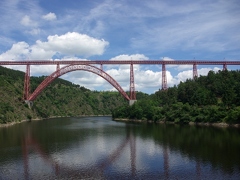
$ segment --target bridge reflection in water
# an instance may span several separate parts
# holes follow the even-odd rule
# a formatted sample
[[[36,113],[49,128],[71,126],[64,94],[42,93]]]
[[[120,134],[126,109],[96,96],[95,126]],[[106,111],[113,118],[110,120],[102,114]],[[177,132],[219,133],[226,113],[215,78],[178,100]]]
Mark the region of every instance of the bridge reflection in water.
[[[34,151],[35,153],[39,154],[42,159],[44,160],[45,164],[51,167],[52,167],[52,171],[54,172],[55,176],[68,176],[82,178],[85,176],[90,177],[88,176],[96,175],[99,177],[104,177],[104,173],[105,169],[115,161],[117,160],[117,159],[121,154],[125,148],[130,147],[130,151],[131,169],[132,176],[135,177],[136,173],[136,139],[131,133],[127,134],[126,138],[121,142],[119,146],[104,159],[99,162],[98,162],[92,166],[84,168],[83,167],[74,169],[73,167],[70,168],[64,165],[65,164],[60,164],[56,161],[49,155],[47,154],[36,139],[34,139],[31,132],[28,132],[22,141],[22,148],[24,167],[24,171],[25,179],[29,179],[30,168],[29,167],[29,158],[28,156],[30,151]],[[82,175],[81,172],[85,172]],[[93,172],[94,169],[94,174]]]
[[[173,179],[239,179],[240,173],[240,133],[238,128],[223,128],[191,126],[185,126],[165,124],[141,123],[128,123],[112,121],[110,117],[72,117],[70,118],[54,118],[49,120],[26,122],[5,128],[0,128],[0,179],[29,179],[68,179],[72,177],[90,179],[98,178],[107,179],[160,179],[164,178]]]
[[[119,156],[123,153],[126,148],[129,148],[130,160],[130,164],[131,178],[136,178],[138,175],[136,164],[136,158],[137,160],[136,153],[137,149],[136,144],[136,137],[132,132],[128,131],[126,134],[126,138],[122,140],[118,147],[117,147],[111,152],[103,159],[99,160],[94,164],[90,166],[86,166],[76,167],[72,166],[64,165],[64,162],[61,163],[46,152],[39,142],[34,138],[31,131],[27,131],[24,138],[22,140],[22,151],[24,167],[24,173],[25,179],[31,179],[31,167],[29,163],[29,153],[35,153],[43,160],[45,167],[48,167],[51,174],[50,176],[56,178],[56,177],[67,178],[69,177],[74,178],[105,178],[105,173],[109,166],[111,166],[114,162],[118,160]],[[170,174],[171,168],[169,160],[169,148],[167,145],[163,145],[162,151],[163,161],[163,174],[159,174],[159,177],[164,177],[164,179],[170,179]],[[201,174],[201,166],[199,162],[200,161],[196,161],[196,175],[200,180]],[[38,178],[37,176],[34,172],[34,178]],[[43,178],[40,174],[39,178]]]

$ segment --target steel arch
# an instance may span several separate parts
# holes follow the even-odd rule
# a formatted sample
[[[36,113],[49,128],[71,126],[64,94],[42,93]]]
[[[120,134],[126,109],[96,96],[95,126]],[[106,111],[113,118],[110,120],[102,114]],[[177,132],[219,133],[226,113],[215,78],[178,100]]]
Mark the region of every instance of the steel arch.
[[[46,78],[35,90],[28,98],[27,100],[30,101],[34,101],[39,94],[54,80],[59,77],[69,72],[80,70],[91,72],[102,77],[103,78],[107,81],[114,87],[123,95],[125,99],[130,100],[129,96],[126,93],[118,83],[108,74],[102,70],[94,66],[90,65],[76,65],[72,64],[74,65],[70,65],[60,68],[62,69],[57,70]]]

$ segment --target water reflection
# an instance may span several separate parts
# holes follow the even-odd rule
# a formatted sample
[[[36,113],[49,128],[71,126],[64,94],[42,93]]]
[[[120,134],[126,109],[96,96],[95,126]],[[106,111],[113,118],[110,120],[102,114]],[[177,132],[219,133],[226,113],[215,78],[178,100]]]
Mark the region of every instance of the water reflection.
[[[198,127],[146,124],[123,123],[113,122],[110,118],[102,117],[94,117],[89,118],[77,118],[55,119],[21,124],[0,130],[0,142],[0,179],[14,179],[15,176],[21,179],[67,179],[71,178],[122,179],[209,179],[237,179],[240,174],[240,157],[239,153],[240,147],[240,135],[238,129],[222,129]]]
[[[92,176],[93,175],[93,171],[94,169],[94,174],[97,174],[97,177],[102,176],[109,166],[113,164],[119,157],[125,148],[130,148],[130,156],[131,174],[133,179],[136,175],[136,141],[135,137],[131,134],[131,129],[128,128],[127,130],[126,136],[122,141],[113,151],[109,152],[108,152],[107,156],[102,159],[96,161],[96,163],[86,167],[87,166],[69,167],[64,165],[64,163],[59,163],[59,162],[55,160],[58,158],[53,158],[47,153],[44,150],[38,141],[34,137],[32,132],[29,128],[25,133],[24,139],[22,141],[22,148],[24,167],[24,173],[25,179],[29,179],[30,168],[29,167],[29,159],[30,151],[32,151],[37,154],[38,154],[41,159],[44,160],[45,166],[49,166],[52,167],[52,173],[53,171],[55,176],[67,176],[71,175],[71,177],[85,178],[78,172],[84,172],[84,174],[88,176]]]
[[[59,169],[58,163],[53,160],[45,151],[41,146],[39,142],[33,136],[31,129],[27,128],[27,130],[24,135],[22,141],[22,154],[24,165],[24,173],[25,179],[29,179],[29,171],[30,173],[29,159],[30,151],[34,152],[34,154],[37,154],[44,162],[45,166],[48,165],[50,165],[55,173],[55,175],[58,175]],[[34,166],[36,166],[35,164]]]

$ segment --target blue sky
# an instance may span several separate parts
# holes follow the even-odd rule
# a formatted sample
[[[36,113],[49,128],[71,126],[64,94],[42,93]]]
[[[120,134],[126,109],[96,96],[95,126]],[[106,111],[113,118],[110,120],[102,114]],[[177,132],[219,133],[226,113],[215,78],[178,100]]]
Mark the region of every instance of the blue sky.
[[[240,60],[240,0],[201,0],[197,1],[187,0],[180,1],[174,0],[141,0],[94,0],[70,0],[66,1],[52,0],[1,0],[0,5],[0,60],[39,60],[57,59],[122,60],[128,59],[139,60],[179,60],[183,59],[222,60]],[[136,90],[151,93],[161,88],[161,66],[140,66],[136,65],[134,69]],[[93,74],[78,71],[67,74],[62,77],[93,90],[115,90],[107,82]],[[192,66],[167,66],[168,87],[192,77]],[[104,70],[117,80],[125,90],[129,90],[129,66],[104,66]],[[31,66],[31,75],[47,75],[53,72],[56,67],[50,66],[39,67]],[[223,67],[214,67],[198,66],[198,74],[206,75],[209,70],[218,70]],[[8,66],[13,69],[26,70],[21,66]],[[239,69],[239,67],[229,67],[229,69]]]

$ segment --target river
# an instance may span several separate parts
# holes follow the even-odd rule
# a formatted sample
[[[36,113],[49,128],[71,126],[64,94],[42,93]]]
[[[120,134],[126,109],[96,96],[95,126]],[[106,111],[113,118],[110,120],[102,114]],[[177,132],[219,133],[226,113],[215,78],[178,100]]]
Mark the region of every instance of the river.
[[[110,117],[88,117],[74,118],[57,118],[38,121],[26,122],[7,127],[0,128],[0,179],[91,179],[239,179],[240,175],[240,130],[236,128],[227,128],[205,127],[156,124],[147,124],[119,122],[112,121]]]

